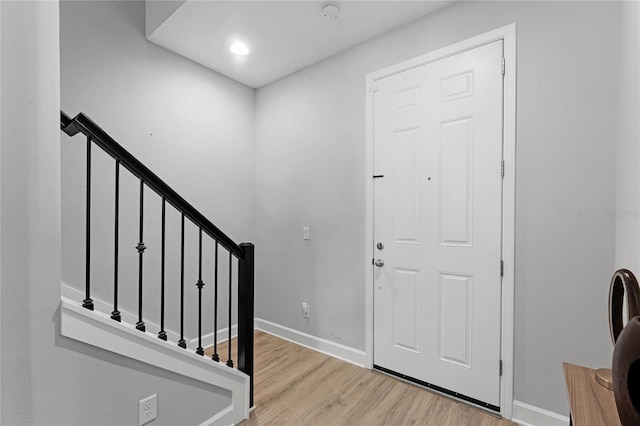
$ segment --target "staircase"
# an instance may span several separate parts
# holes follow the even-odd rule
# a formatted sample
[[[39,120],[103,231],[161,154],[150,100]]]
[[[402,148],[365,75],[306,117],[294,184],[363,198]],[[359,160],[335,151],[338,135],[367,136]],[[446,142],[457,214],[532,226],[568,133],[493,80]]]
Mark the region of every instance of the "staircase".
[[[71,137],[81,133],[86,139],[85,210],[84,283],[63,284],[61,302],[61,333],[65,336],[229,390],[231,394],[232,405],[208,424],[236,424],[249,417],[249,409],[253,405],[254,313],[254,246],[250,243],[237,244],[83,113],[72,119],[61,110],[60,121],[61,129]],[[92,224],[92,207],[97,197],[112,196],[99,192],[93,193],[92,152],[97,147],[113,160],[113,211],[108,214],[114,218],[109,228],[113,233],[111,241],[92,241],[92,237],[105,235],[104,228],[98,234],[92,226],[104,226],[104,219]],[[132,211],[123,212],[123,189],[129,194],[137,190],[137,246],[123,248],[121,224],[123,216],[131,217]],[[96,273],[91,270],[99,262],[103,273],[105,263],[111,263],[112,277],[99,276],[100,281],[109,280],[110,297],[95,297],[91,291],[96,289]],[[132,267],[132,262],[123,263],[123,256],[137,257],[137,282],[120,280],[123,267]],[[91,248],[103,243],[113,248],[112,259],[92,259]],[[188,267],[197,263],[197,281],[185,287],[185,277]],[[158,198],[160,212],[150,212],[144,196]],[[144,277],[150,266],[158,267],[159,282]],[[218,342],[229,341],[226,354],[218,354]],[[145,267],[150,248],[160,255]],[[236,365],[232,357],[232,338],[236,336],[237,354]],[[179,252],[180,262],[170,262],[168,252]],[[194,248],[185,236],[190,232],[198,237]],[[144,225],[151,217],[160,218],[157,226]],[[170,239],[170,235],[179,235],[179,244]],[[148,236],[149,228],[160,235]],[[145,238],[155,243],[148,248]],[[149,300],[148,294],[159,295],[153,300]],[[205,283],[205,274],[213,281]],[[98,178],[106,179],[102,172]]]

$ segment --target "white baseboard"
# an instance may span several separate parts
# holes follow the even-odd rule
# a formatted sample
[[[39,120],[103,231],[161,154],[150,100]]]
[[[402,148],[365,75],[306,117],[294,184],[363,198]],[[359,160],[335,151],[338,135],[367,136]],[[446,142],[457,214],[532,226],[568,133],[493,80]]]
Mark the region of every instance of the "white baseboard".
[[[565,416],[531,405],[515,400],[513,401],[513,417],[512,421],[522,426],[569,426],[569,418]]]
[[[228,327],[218,330],[217,335],[217,343],[219,344],[225,342],[229,339],[229,334]],[[202,347],[206,348],[214,345],[214,333],[212,332],[202,336]],[[237,337],[237,324],[233,324],[231,330],[231,337],[233,338]],[[189,340],[191,346],[198,346],[198,337]]]
[[[277,324],[261,319],[255,318],[255,328],[283,339],[308,348],[347,362],[363,367],[366,365],[366,355],[364,351],[359,350],[302,332]]]
[[[232,404],[215,415],[201,423],[200,426],[234,426],[233,408],[233,404]]]

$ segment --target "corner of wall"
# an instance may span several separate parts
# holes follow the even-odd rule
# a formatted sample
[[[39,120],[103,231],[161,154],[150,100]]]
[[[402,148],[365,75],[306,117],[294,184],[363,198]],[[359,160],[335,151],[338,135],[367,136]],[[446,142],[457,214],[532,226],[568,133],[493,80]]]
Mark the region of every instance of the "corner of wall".
[[[158,28],[181,6],[186,0],[145,0],[145,36],[148,40]]]
[[[626,268],[640,275],[640,176],[637,165],[640,164],[640,127],[637,118],[640,114],[640,85],[637,77],[640,72],[640,3],[636,1],[620,2],[621,23],[620,28],[620,65],[614,68],[618,74],[618,103],[617,126],[615,135],[616,141],[616,206],[604,213],[615,223],[615,269]]]
[[[569,418],[551,411],[515,400],[513,401],[513,416],[512,421],[517,424],[523,426],[537,426],[541,425],[550,426],[568,426],[570,423]]]

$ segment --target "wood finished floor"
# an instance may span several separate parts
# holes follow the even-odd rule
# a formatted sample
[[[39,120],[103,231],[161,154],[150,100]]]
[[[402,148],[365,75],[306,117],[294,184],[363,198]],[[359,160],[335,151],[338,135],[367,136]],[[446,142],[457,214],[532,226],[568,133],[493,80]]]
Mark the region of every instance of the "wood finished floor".
[[[512,423],[465,404],[443,397],[414,385],[336,359],[286,341],[260,331],[255,332],[255,366],[254,389],[255,408],[249,419],[242,422],[242,426],[289,425],[364,426],[387,425],[391,426],[408,425],[472,425],[485,426],[512,425]],[[227,344],[217,346],[221,360],[227,360]],[[237,366],[235,342],[232,342],[232,358]],[[213,348],[208,348],[206,352],[210,357]]]

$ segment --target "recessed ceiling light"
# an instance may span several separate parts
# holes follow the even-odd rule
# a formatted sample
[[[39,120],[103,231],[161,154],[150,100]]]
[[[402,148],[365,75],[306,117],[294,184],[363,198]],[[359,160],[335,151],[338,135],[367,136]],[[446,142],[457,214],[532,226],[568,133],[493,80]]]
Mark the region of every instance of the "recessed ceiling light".
[[[248,54],[249,53],[249,49],[245,43],[239,41],[235,41],[230,47],[231,52],[236,55],[240,56],[244,56]]]

